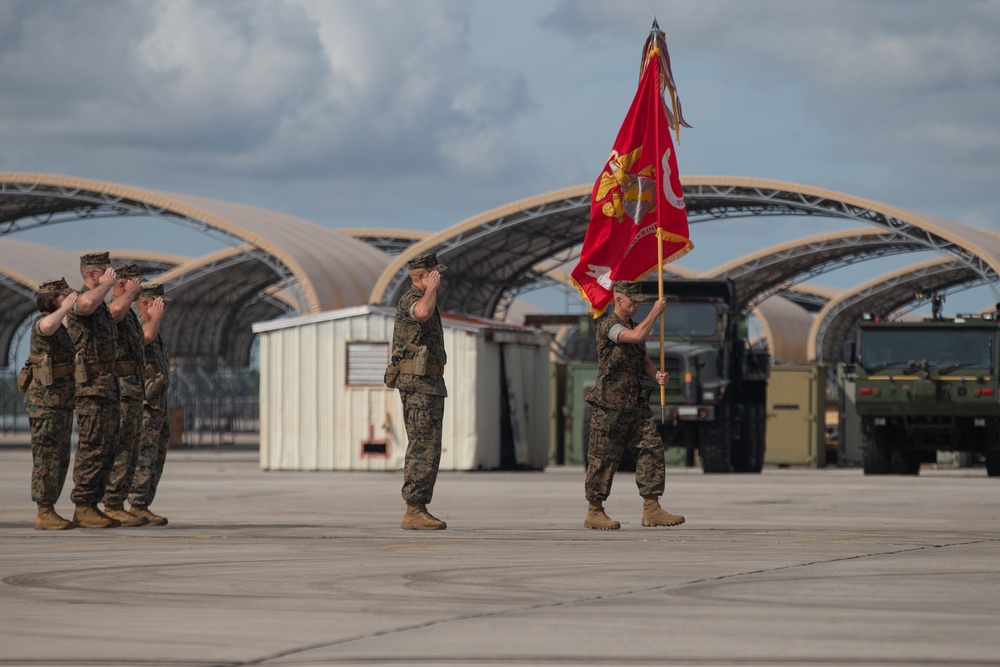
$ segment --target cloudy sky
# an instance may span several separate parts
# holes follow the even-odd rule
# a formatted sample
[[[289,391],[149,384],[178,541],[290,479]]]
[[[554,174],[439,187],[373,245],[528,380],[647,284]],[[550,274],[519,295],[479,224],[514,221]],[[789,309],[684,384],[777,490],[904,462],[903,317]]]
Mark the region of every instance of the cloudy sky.
[[[487,209],[557,188],[592,182],[600,171],[636,87],[641,48],[654,16],[665,30],[686,118],[695,128],[684,132],[677,150],[681,173],[761,177],[798,182],[874,199],[1000,232],[1000,0],[641,0],[613,3],[590,0],[192,0],[2,0],[0,9],[0,170],[60,173],[230,200],[271,208],[335,227],[398,227],[437,231]],[[823,230],[813,221],[770,220],[694,226],[691,233],[697,249],[683,261],[706,270],[754,248]],[[144,247],[157,232],[134,224],[102,223],[23,236],[68,247]],[[205,243],[173,230],[157,247],[192,255]]]

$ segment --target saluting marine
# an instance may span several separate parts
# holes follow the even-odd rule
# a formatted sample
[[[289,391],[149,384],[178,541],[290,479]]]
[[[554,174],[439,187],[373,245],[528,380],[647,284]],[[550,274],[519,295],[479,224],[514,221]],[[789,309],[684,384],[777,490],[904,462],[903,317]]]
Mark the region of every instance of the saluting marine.
[[[62,321],[76,302],[77,294],[61,279],[44,282],[39,288],[36,298],[36,305],[41,314],[35,320],[31,328],[29,357],[19,377],[18,387],[25,392],[25,403],[31,430],[32,462],[31,495],[38,508],[35,523],[36,530],[61,530],[73,528],[74,524],[57,514],[54,507],[63,489],[70,464],[72,427],[75,401],[74,361],[74,344]]]
[[[117,276],[113,290],[115,299],[110,306],[111,315],[116,321],[118,333],[118,351],[115,367],[120,389],[120,418],[118,443],[104,493],[104,514],[126,526],[144,525],[148,522],[146,518],[137,517],[125,510],[124,505],[133,473],[141,435],[144,396],[143,377],[145,341],[139,319],[132,306],[138,299],[142,289],[142,279],[137,265],[129,264],[116,269]]]
[[[436,304],[437,293],[445,267],[438,262],[435,254],[428,254],[410,260],[407,264],[413,287],[400,299],[395,317],[392,351],[393,366],[398,372],[398,378],[388,384],[399,390],[404,410],[404,419],[408,442],[405,457],[402,496],[407,508],[400,528],[412,530],[441,530],[447,528],[446,523],[430,514],[426,507],[431,501],[440,463],[444,402],[447,392],[443,376],[446,357],[442,324]]]
[[[168,411],[169,362],[163,340],[159,332],[169,298],[164,295],[164,287],[159,284],[146,284],[138,300],[139,321],[141,325],[145,344],[144,354],[145,362],[143,371],[144,395],[141,435],[133,473],[128,494],[130,513],[147,519],[150,525],[167,525],[168,519],[149,510],[155,496],[163,471],[171,432]]]

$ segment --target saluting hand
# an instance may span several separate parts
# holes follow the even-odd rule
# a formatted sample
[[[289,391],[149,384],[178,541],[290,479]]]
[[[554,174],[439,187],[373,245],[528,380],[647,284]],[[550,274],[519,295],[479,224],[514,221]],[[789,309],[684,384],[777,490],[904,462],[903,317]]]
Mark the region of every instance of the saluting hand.
[[[108,267],[99,279],[99,285],[112,285],[116,282],[117,278],[117,274],[113,267]]]
[[[65,296],[61,302],[59,310],[63,312],[68,312],[72,307],[76,303],[78,295],[76,291],[72,291],[65,295]]]
[[[158,319],[163,316],[165,309],[165,303],[162,298],[156,297],[148,308],[149,313],[152,319]]]
[[[432,270],[425,276],[424,281],[426,288],[433,291],[437,289],[440,285],[442,277],[440,272],[437,270]]]
[[[127,281],[125,287],[125,293],[134,300],[142,291],[142,283],[138,278],[134,278]]]

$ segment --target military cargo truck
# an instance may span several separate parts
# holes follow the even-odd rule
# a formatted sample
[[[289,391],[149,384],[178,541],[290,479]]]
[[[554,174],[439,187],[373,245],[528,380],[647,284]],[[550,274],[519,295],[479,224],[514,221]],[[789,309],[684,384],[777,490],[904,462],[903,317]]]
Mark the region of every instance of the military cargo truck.
[[[994,315],[947,318],[939,317],[918,322],[889,322],[865,321],[859,324],[857,338],[845,349],[846,370],[855,376],[855,400],[862,427],[863,466],[865,474],[919,474],[921,462],[935,460],[937,450],[965,451],[984,456],[989,477],[1000,475],[1000,366],[1000,329]]]
[[[766,422],[766,394],[770,360],[767,349],[752,349],[748,340],[748,316],[740,310],[733,281],[728,279],[664,280],[664,295],[668,302],[664,317],[665,369],[671,375],[664,394],[666,423],[659,430],[667,447],[685,447],[689,466],[693,464],[695,451],[699,454],[703,470],[709,473],[760,472],[764,463]],[[655,365],[659,366],[659,329],[657,325],[646,343]],[[661,416],[659,385],[651,384],[650,401],[657,419]],[[658,298],[658,282],[653,280],[643,282],[643,291],[649,301]],[[636,321],[643,319],[650,308],[648,301],[635,316]]]

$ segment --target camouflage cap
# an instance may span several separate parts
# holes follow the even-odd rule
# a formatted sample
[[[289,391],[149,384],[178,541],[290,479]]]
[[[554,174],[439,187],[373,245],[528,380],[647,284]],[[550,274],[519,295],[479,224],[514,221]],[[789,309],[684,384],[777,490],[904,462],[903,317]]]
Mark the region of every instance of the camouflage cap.
[[[118,279],[122,279],[129,280],[137,278],[141,280],[143,278],[140,273],[138,266],[134,263],[121,266],[115,268]]]
[[[613,286],[615,293],[625,296],[634,301],[641,302],[645,300],[645,298],[642,292],[640,283],[632,281],[618,281],[613,284]]]
[[[43,282],[39,287],[38,294],[68,294],[73,291],[63,277],[59,279]]]
[[[408,270],[416,270],[420,269],[435,270],[443,272],[447,267],[439,263],[435,253],[428,253],[409,260],[407,263]]]
[[[106,269],[112,266],[108,252],[97,252],[95,253],[88,253],[80,256],[80,262],[81,266],[93,266]]]
[[[153,283],[148,283],[143,286],[143,289],[139,298],[160,298],[165,301],[172,301],[172,298],[165,295],[163,284]]]

